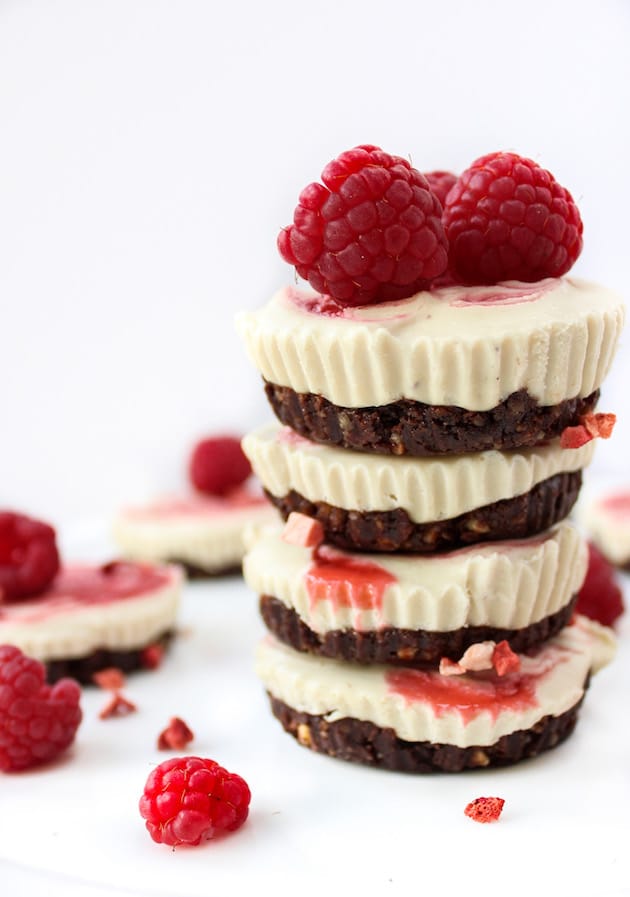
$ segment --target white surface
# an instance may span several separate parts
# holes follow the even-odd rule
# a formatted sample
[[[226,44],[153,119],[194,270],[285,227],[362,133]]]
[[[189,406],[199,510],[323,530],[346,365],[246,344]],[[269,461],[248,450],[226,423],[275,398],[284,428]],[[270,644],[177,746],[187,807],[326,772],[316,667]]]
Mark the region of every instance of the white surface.
[[[575,194],[585,222],[585,249],[573,272],[627,293],[627,210],[630,206],[630,117],[630,4],[621,0],[531,0],[525,5],[497,0],[389,0],[322,0],[316,3],[275,0],[214,3],[209,0],[0,0],[0,409],[4,438],[0,444],[0,501],[59,521],[114,510],[121,504],[178,484],[192,439],[207,430],[246,429],[266,419],[266,404],[233,326],[235,312],[260,305],[293,276],[274,248],[278,229],[290,221],[299,190],[342,150],[366,140],[412,159],[422,170],[444,167],[462,171],[478,154],[508,148],[536,158]],[[627,340],[607,385],[601,410],[622,410],[630,364]],[[624,466],[625,451],[614,452],[599,452],[597,464]],[[618,446],[630,444],[630,420],[620,420]]]
[[[490,880],[512,895],[532,894],[532,881],[543,893],[590,897],[629,893],[630,858],[628,854],[630,773],[627,757],[630,724],[627,712],[627,684],[630,679],[630,619],[621,627],[619,657],[593,679],[575,734],[564,745],[535,760],[509,769],[452,775],[413,776],[363,768],[312,753],[286,735],[270,713],[264,693],[252,670],[252,651],[262,631],[254,597],[239,580],[217,580],[187,589],[181,622],[184,632],[159,671],[129,677],[126,693],[140,708],[136,715],[101,722],[97,716],[107,697],[101,690],[84,691],[84,719],[72,753],[52,767],[0,778],[0,877],[3,895],[47,893],[48,897],[100,897],[117,894],[139,897],[212,897],[219,894],[272,893],[278,896],[313,893],[319,888],[338,894],[346,883],[367,894],[409,893],[476,894],[495,892]],[[183,716],[197,736],[187,752],[208,756],[247,778],[253,793],[250,819],[238,833],[198,848],[172,850],[151,841],[136,806],[149,770],[171,754],[156,751],[155,738],[172,715]],[[466,803],[480,795],[500,795],[507,801],[499,824],[477,825],[462,814]]]

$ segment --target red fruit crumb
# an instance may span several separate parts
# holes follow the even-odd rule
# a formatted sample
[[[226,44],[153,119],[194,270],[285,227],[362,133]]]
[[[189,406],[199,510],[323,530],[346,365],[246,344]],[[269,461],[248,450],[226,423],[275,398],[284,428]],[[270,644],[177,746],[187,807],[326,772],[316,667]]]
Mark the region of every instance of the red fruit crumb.
[[[578,209],[570,193],[558,183],[551,174],[531,160],[513,153],[497,152],[480,157],[460,177],[448,195],[444,209],[443,222],[449,244],[449,264],[465,282],[491,284],[509,280],[532,282],[565,274],[572,266],[581,252],[583,226]]]
[[[594,438],[599,437],[607,440],[612,434],[616,421],[616,415],[611,413],[593,413],[582,416],[581,423],[589,434]]]
[[[244,483],[252,473],[251,466],[241,447],[239,438],[232,436],[216,436],[206,438],[198,442],[194,448],[189,461],[189,477],[194,487],[201,492],[216,496],[222,496]]]
[[[8,511],[0,511],[0,602],[17,600],[43,592],[52,581],[59,569],[59,556],[56,544],[55,530],[47,524],[24,515]]]
[[[180,717],[175,717],[170,720],[169,724],[160,734],[158,738],[157,746],[159,750],[183,750],[194,739],[194,735],[192,731]]]
[[[505,802],[504,799],[497,797],[479,797],[468,804],[465,809],[465,815],[478,822],[483,823],[495,822],[499,819]]]
[[[447,244],[441,219],[441,205],[424,176],[405,159],[390,155],[374,145],[361,145],[343,153],[325,167],[322,173],[322,183],[311,183],[301,192],[292,224],[282,229],[278,238],[278,248],[282,257],[319,293],[328,294],[345,306],[358,306],[405,298],[424,288],[447,268]]]
[[[25,769],[51,760],[66,749],[73,741],[83,715],[79,705],[81,693],[78,683],[71,679],[62,679],[52,686],[45,684],[45,668],[42,663],[26,656],[15,646],[0,645],[0,771],[13,771]]]
[[[460,664],[451,660],[447,657],[441,657],[439,665],[439,674],[445,676],[463,675],[466,671]]]
[[[322,524],[318,521],[299,512],[291,512],[282,532],[282,540],[290,544],[306,547],[315,547],[321,544],[324,539],[324,530]]]
[[[444,208],[446,197],[458,179],[456,175],[447,171],[438,170],[426,173],[425,171],[424,175],[432,191],[437,197]]]
[[[172,846],[185,844],[195,846],[223,831],[230,832],[239,828],[247,820],[251,795],[248,785],[240,776],[228,772],[213,760],[194,757],[180,757],[164,761],[150,773],[139,803],[140,814],[145,820],[146,827],[154,841]]]
[[[165,650],[163,645],[159,643],[154,643],[144,648],[141,653],[141,665],[146,669],[157,669],[161,665]]]
[[[560,438],[560,446],[564,449],[576,449],[587,443],[594,438],[581,423],[580,425],[567,427],[562,432]]]
[[[498,675],[501,676],[511,672],[517,672],[520,668],[520,657],[511,648],[507,640],[503,640],[496,644],[492,657],[492,663]]]
[[[475,643],[468,647],[460,659],[458,664],[466,671],[480,671],[492,669],[492,662],[493,652],[495,648],[495,641],[486,641]]]
[[[109,667],[96,672],[92,676],[92,681],[101,688],[107,690],[117,691],[124,687],[125,683],[125,677],[123,671],[116,667]]]
[[[137,712],[137,706],[118,691],[116,690],[108,702],[99,713],[99,718],[102,720],[112,718],[128,716],[132,713]]]
[[[579,593],[576,605],[576,612],[597,621],[603,625],[612,626],[625,610],[622,591],[617,581],[614,568],[593,544],[589,542],[589,561],[585,580]]]

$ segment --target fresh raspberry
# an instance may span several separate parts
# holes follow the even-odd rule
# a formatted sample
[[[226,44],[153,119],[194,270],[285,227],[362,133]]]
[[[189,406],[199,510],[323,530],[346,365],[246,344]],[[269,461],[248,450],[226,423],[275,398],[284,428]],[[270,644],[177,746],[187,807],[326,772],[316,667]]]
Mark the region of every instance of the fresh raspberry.
[[[222,496],[246,481],[252,472],[251,466],[241,447],[239,438],[231,436],[217,436],[203,439],[194,447],[189,464],[189,475],[192,483],[197,490],[211,495]]]
[[[154,841],[172,846],[184,844],[197,845],[203,840],[209,840],[222,831],[234,831],[244,823],[248,815],[251,796],[249,787],[240,776],[228,772],[212,760],[195,757],[181,757],[167,760],[156,767],[149,775],[139,805],[140,813],[146,821],[146,827]]]
[[[277,240],[280,253],[317,292],[327,294],[346,306],[357,306],[405,298],[425,287],[447,268],[447,245],[441,218],[441,204],[430,189],[426,178],[405,159],[387,154],[374,145],[362,145],[343,153],[324,168],[321,183],[312,183],[301,192],[292,224],[282,229]]]
[[[424,176],[428,182],[429,186],[432,191],[438,198],[444,208],[446,197],[457,180],[457,175],[447,171],[438,170],[426,173],[425,171]]]
[[[586,577],[578,596],[575,611],[610,627],[625,611],[622,592],[616,579],[614,568],[593,544],[589,542],[589,560]]]
[[[53,759],[71,744],[82,718],[82,713],[79,704],[81,693],[79,685],[72,679],[61,679],[53,686],[45,684],[45,669],[42,663],[26,656],[16,646],[0,645],[0,770],[5,771],[21,770]]]
[[[500,816],[505,802],[504,799],[497,797],[479,797],[468,804],[465,809],[465,815],[478,822],[483,823],[487,823],[497,821]]]
[[[46,589],[59,570],[59,557],[54,529],[45,523],[14,512],[4,511],[0,513],[0,602],[16,600],[40,593]]]
[[[194,733],[182,719],[178,717],[171,718],[168,726],[162,731],[158,737],[157,746],[159,750],[175,750],[180,751],[186,748],[189,743],[194,739]]]
[[[557,183],[551,174],[532,161],[513,153],[498,152],[483,156],[462,174],[448,196],[444,210],[443,221],[449,244],[449,266],[466,282],[491,284],[509,280],[533,282],[548,277],[559,277],[571,268],[581,252],[583,227],[579,212],[569,192]]]

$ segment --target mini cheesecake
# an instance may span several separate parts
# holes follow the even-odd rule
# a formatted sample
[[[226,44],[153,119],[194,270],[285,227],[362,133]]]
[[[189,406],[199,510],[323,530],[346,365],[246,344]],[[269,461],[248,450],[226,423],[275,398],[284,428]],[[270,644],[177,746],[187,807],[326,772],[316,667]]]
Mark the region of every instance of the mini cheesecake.
[[[559,436],[566,427],[575,425],[596,406],[601,384],[610,367],[624,319],[624,306],[618,294],[591,283],[563,276],[529,284],[514,282],[482,287],[448,287],[422,292],[404,300],[363,307],[344,307],[327,297],[286,287],[260,310],[240,316],[238,324],[250,357],[265,380],[268,399],[279,420],[310,440],[368,452],[423,455],[505,450],[536,445]]]
[[[68,675],[89,683],[93,674],[103,668],[115,666],[127,672],[146,666],[146,650],[155,646],[166,646],[174,633],[183,577],[178,567],[131,562],[112,562],[104,565],[72,564],[64,566],[46,591],[34,597],[0,605],[0,644],[13,644],[30,656],[46,663],[49,682]]]
[[[277,638],[300,651],[353,662],[417,665],[437,664],[443,656],[456,660],[470,645],[483,640],[508,640],[514,651],[528,651],[557,633],[568,622],[587,567],[587,548],[577,529],[566,521],[535,538],[488,543],[439,555],[374,555],[345,552],[324,544],[311,549],[286,542],[279,531],[266,533],[254,542],[244,559],[243,571],[247,584],[260,595],[260,608],[266,626]]]
[[[342,759],[390,769],[414,772],[449,771],[514,764],[557,745],[572,733],[590,676],[611,660],[616,645],[611,630],[577,615],[573,623],[535,652],[520,656],[520,669],[499,676],[494,670],[448,677],[432,671],[383,666],[361,667],[299,653],[268,636],[259,647],[256,668],[271,700],[272,711],[287,731],[306,747]]]
[[[484,541],[525,538],[547,529],[568,515],[579,494],[583,470],[591,461],[595,445],[593,440],[576,449],[562,449],[557,439],[541,447],[509,452],[492,450],[473,454],[421,459],[370,454],[315,443],[278,424],[273,422],[247,435],[242,446],[272,502],[286,518],[293,510],[311,516],[323,524],[326,542],[345,549],[372,552],[405,552],[420,553],[442,551]]]
[[[593,500],[585,502],[579,507],[578,519],[596,546],[609,562],[623,569],[630,570],[630,487],[604,493]]]
[[[261,527],[278,521],[278,514],[264,496],[240,489],[222,497],[197,495],[159,500],[147,505],[127,508],[120,512],[113,524],[113,536],[123,555],[129,559],[180,564],[192,577],[216,576],[240,571],[245,547],[244,537],[248,529]]]

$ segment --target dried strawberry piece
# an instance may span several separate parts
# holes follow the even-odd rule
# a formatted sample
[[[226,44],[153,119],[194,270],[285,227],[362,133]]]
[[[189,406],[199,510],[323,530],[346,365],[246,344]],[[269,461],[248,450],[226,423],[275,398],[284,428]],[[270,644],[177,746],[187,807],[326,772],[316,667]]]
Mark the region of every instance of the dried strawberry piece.
[[[576,426],[566,427],[562,432],[560,438],[560,446],[564,449],[576,449],[587,443],[594,438],[582,424]]]
[[[616,415],[611,413],[591,413],[581,417],[581,422],[585,429],[593,438],[597,437],[607,439],[611,437],[616,421]]]
[[[510,672],[517,672],[520,668],[520,657],[511,648],[507,640],[503,640],[496,644],[492,657],[492,663],[498,675],[502,676]]]
[[[498,820],[501,814],[505,801],[499,797],[479,797],[468,804],[465,809],[465,815],[477,822],[484,823],[494,822]]]
[[[168,726],[161,732],[158,738],[157,746],[159,750],[183,750],[194,738],[194,733],[182,719],[178,717],[172,717]]]
[[[136,705],[124,696],[117,690],[99,713],[99,718],[103,720],[114,717],[121,717],[126,716],[137,711]]]
[[[492,661],[495,645],[495,641],[486,641],[475,643],[467,648],[459,661],[459,665],[467,671],[479,671],[491,669],[493,664]]]
[[[451,660],[447,657],[442,657],[439,664],[439,674],[445,676],[463,675],[466,672],[463,666],[458,663]]]
[[[125,677],[123,671],[117,667],[108,667],[96,672],[92,676],[92,681],[101,688],[105,690],[118,691],[124,687],[125,683]]]
[[[283,541],[294,545],[306,547],[316,547],[322,543],[324,539],[324,530],[322,524],[317,520],[299,512],[291,512],[284,527],[282,534]]]
[[[161,665],[164,654],[164,646],[159,643],[154,643],[143,649],[141,653],[141,665],[146,669],[156,669]]]

